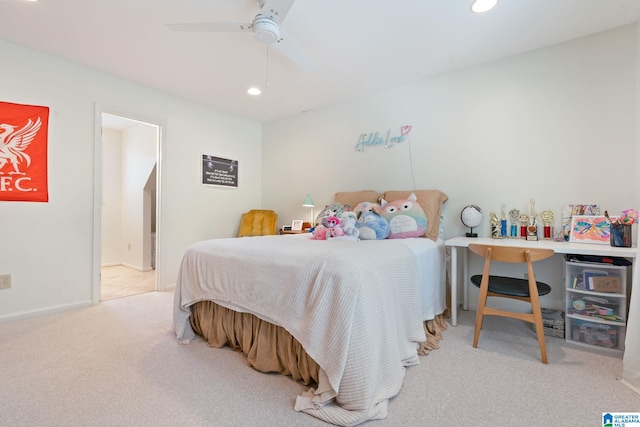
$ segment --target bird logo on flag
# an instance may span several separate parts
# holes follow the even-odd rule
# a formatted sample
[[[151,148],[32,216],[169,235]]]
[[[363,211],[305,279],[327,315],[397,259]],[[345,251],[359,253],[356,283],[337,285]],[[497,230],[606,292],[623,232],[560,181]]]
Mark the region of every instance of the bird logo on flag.
[[[39,116],[34,123],[31,118],[22,128],[15,130],[19,127],[4,123],[0,124],[0,174],[4,174],[3,169],[8,164],[13,165],[13,170],[8,172],[10,176],[16,174],[25,176],[25,172],[20,171],[19,166],[24,162],[28,168],[31,163],[31,158],[25,151],[30,144],[34,139],[40,129],[42,123]]]

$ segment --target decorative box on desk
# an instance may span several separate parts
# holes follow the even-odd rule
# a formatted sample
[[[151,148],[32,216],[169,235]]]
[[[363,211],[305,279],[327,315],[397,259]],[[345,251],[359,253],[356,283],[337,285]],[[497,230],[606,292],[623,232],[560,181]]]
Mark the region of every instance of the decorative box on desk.
[[[566,256],[565,262],[566,341],[594,347],[599,347],[623,351],[624,347],[628,302],[627,288],[628,270],[629,266],[603,263],[568,261],[572,257]]]

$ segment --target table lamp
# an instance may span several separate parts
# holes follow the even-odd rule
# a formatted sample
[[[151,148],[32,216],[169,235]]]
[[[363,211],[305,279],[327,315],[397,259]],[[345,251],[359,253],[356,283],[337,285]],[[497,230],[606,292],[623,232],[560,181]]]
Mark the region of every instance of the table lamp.
[[[307,194],[303,202],[302,206],[305,207],[310,207],[311,209],[311,218],[310,223],[313,228],[314,224],[314,218],[313,211],[314,203],[310,194]]]

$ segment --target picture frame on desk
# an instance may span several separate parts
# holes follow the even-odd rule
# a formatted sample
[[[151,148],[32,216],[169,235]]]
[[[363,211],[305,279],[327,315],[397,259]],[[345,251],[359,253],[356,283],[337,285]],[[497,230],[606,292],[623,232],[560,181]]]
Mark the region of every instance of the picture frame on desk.
[[[572,218],[575,215],[600,215],[600,209],[599,205],[595,204],[572,204],[563,206],[562,213],[562,218],[561,223],[563,236],[565,241],[569,241],[570,239]]]
[[[610,244],[610,224],[605,216],[593,215],[573,215],[571,225],[570,242],[577,243]]]
[[[294,220],[292,221],[291,230],[294,231],[301,231],[302,229],[303,224],[303,220]]]

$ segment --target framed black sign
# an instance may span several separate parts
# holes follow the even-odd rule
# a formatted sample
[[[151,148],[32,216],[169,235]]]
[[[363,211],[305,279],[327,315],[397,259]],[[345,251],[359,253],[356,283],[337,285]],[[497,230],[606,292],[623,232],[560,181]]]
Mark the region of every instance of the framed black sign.
[[[202,185],[213,185],[229,187],[238,187],[238,161],[202,154]]]

